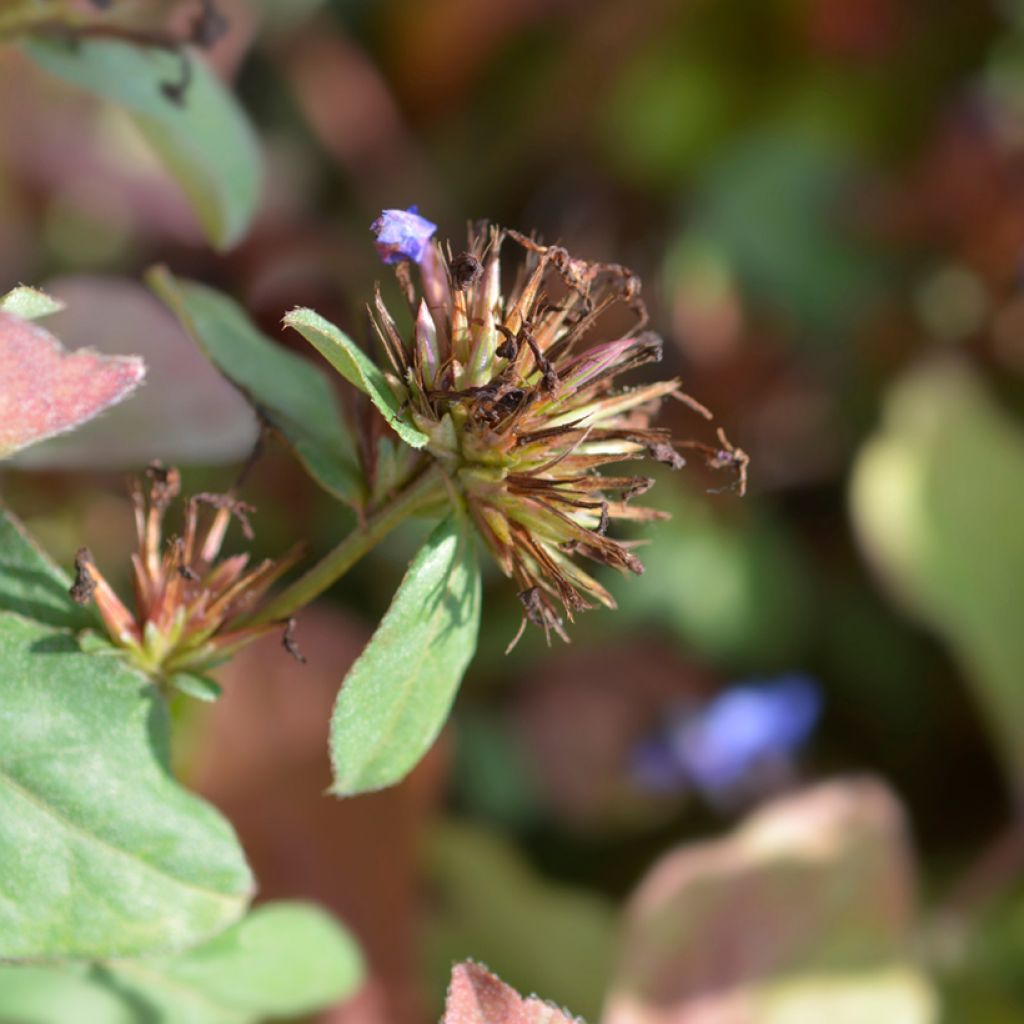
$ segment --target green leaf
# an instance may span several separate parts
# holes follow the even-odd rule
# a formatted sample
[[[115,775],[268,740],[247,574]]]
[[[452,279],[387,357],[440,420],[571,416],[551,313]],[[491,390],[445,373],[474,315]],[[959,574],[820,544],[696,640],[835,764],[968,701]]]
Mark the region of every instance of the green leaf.
[[[284,435],[314,479],[337,498],[357,507],[366,497],[350,437],[344,428],[329,380],[317,367],[273,342],[255,327],[242,308],[228,297],[202,284],[177,279],[164,267],[156,267],[146,276],[150,285],[176,315],[218,369],[245,393],[267,420]]]
[[[98,958],[180,950],[214,935],[242,916],[252,892],[252,879],[234,833],[218,812],[180,787],[169,773],[169,722],[164,704],[144,678],[113,659],[81,654],[72,636],[6,612],[0,615],[0,866],[0,959]]]
[[[286,315],[283,322],[296,330],[320,352],[348,381],[368,396],[388,423],[402,439],[413,448],[424,447],[429,437],[403,419],[400,401],[392,391],[382,371],[350,338],[336,326],[312,310],[301,308],[293,310]]]
[[[25,319],[37,319],[59,312],[65,308],[65,304],[60,300],[55,298],[36,288],[20,285],[0,297],[0,310],[7,312]]]
[[[0,504],[0,611],[12,611],[52,626],[80,629],[98,625],[98,619],[90,610],[74,603],[69,596],[70,578],[63,573],[34,542],[17,519]]]
[[[254,1024],[267,1018],[313,1013],[352,994],[363,978],[362,955],[352,938],[325,912],[308,904],[279,902],[262,906],[210,941],[178,956],[115,961],[47,968],[27,967],[0,968],[0,1020],[29,1024],[215,1024]]]
[[[867,555],[909,610],[946,640],[974,688],[1002,749],[1003,759],[1018,790],[1024,783],[1024,632],[1021,628],[1024,584],[1024,428],[1000,407],[967,365],[950,362],[921,367],[897,384],[886,400],[883,427],[860,452],[852,475],[850,499],[852,517]]]
[[[139,1019],[134,1009],[119,996],[101,987],[89,977],[85,965],[60,967],[0,966],[0,1021],[10,1024],[138,1024]]]
[[[248,1024],[269,1018],[312,1013],[352,994],[363,978],[362,956],[355,942],[328,914],[311,905],[281,902],[258,907],[238,924],[205,944],[176,957],[115,962],[104,966],[102,973],[105,983],[137,1005],[147,1008],[146,1024]]]
[[[465,669],[475,652],[480,615],[480,577],[472,538],[463,518],[452,516],[436,528],[407,571],[383,620],[344,681],[332,718],[330,746],[334,775],[333,793],[348,795],[384,788],[400,781],[429,749],[444,724]]]
[[[256,140],[242,109],[203,60],[190,51],[175,52],[108,39],[79,39],[71,43],[37,39],[22,44],[27,53],[48,72],[122,106],[187,195],[209,240],[221,249],[229,248],[244,236],[260,199],[262,179],[261,159]],[[182,62],[187,62],[188,83],[180,103],[168,97],[163,88],[186,80]]]
[[[206,702],[216,702],[222,695],[222,689],[215,681],[203,676],[184,673],[178,673],[171,678],[170,682],[177,690],[196,699]]]

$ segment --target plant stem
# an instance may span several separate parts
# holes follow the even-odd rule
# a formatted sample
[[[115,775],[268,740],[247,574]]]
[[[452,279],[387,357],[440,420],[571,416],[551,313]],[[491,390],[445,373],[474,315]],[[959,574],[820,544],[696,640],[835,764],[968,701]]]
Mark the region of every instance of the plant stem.
[[[286,619],[328,589],[393,529],[411,515],[435,503],[447,493],[444,476],[439,467],[431,466],[394,500],[385,505],[372,515],[315,565],[250,618],[238,624],[247,627]]]

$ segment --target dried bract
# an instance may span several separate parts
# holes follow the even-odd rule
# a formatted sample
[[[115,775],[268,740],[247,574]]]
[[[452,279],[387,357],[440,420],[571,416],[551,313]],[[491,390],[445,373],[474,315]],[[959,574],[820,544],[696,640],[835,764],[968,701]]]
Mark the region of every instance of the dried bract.
[[[230,495],[198,494],[186,501],[182,535],[164,542],[163,525],[166,513],[181,493],[179,472],[154,463],[148,470],[148,494],[137,484],[132,493],[139,547],[132,559],[135,596],[134,613],[124,604],[97,567],[87,549],[80,549],[76,558],[76,578],[69,594],[80,604],[94,599],[111,640],[126,652],[136,666],[159,681],[179,672],[202,672],[217,665],[254,638],[286,625],[274,622],[248,627],[245,623],[269,588],[300,557],[297,548],[280,560],[266,560],[251,569],[247,553],[220,558],[222,546],[232,518],[239,523],[247,540],[253,538],[249,518],[252,508]]]

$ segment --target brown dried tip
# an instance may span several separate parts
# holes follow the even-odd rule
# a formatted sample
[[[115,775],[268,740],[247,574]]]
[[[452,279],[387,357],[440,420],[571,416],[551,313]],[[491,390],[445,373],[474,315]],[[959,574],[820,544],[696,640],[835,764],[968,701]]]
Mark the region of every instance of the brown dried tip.
[[[723,487],[709,489],[708,493],[715,494],[732,491],[743,497],[746,493],[748,481],[748,469],[750,458],[744,450],[735,446],[730,442],[723,429],[719,427],[716,432],[719,443],[718,449],[704,442],[692,441],[677,442],[679,446],[700,452],[704,457],[706,465],[713,470],[734,469],[736,476],[733,482]]]
[[[735,491],[739,497],[745,496],[748,480],[748,469],[750,458],[744,450],[733,445],[727,437],[723,429],[719,427],[717,432],[720,448],[707,450],[707,463],[711,469],[726,469],[733,468],[736,472],[736,478],[732,484],[722,488],[713,489],[710,493],[721,493],[727,491]]]
[[[540,586],[534,586],[519,592],[517,596],[524,609],[524,626],[527,621],[544,629],[546,641],[550,645],[550,632],[556,633],[565,643],[571,642],[564,628],[563,621],[544,600]],[[507,649],[506,653],[512,649],[518,641],[522,634],[522,627]]]
[[[191,501],[197,503],[203,503],[219,510],[227,510],[239,523],[245,538],[250,541],[254,539],[255,534],[249,516],[256,511],[255,506],[237,499],[231,494],[220,494],[209,492],[203,492],[193,496]]]
[[[301,664],[307,663],[307,659],[301,652],[298,646],[294,635],[297,623],[294,617],[287,621],[281,642],[282,646],[288,654]]]
[[[676,470],[683,468],[686,464],[686,459],[668,442],[654,441],[647,446],[650,454],[655,460]]]
[[[75,559],[75,579],[69,590],[69,595],[77,604],[84,605],[91,601],[97,588],[97,584],[90,571],[90,566],[93,562],[92,555],[88,548],[82,547],[77,551]]]
[[[454,283],[458,289],[463,290],[471,286],[479,280],[484,271],[483,265],[479,259],[467,250],[452,258],[450,266]]]
[[[151,488],[150,495],[152,504],[159,509],[166,509],[178,495],[181,489],[180,473],[177,469],[164,467],[160,461],[154,461],[146,469],[146,476],[151,482]]]

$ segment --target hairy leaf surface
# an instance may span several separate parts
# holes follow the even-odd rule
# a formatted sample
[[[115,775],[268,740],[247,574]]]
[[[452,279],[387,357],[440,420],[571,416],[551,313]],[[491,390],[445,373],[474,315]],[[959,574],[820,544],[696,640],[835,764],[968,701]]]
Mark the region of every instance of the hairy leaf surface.
[[[87,350],[68,353],[55,336],[35,323],[0,309],[0,460],[28,446],[79,426],[130,395],[143,379],[146,370],[142,360],[132,356],[108,356]]]
[[[345,679],[333,714],[330,739],[335,794],[348,795],[384,788],[401,780],[430,748],[444,724],[465,669],[475,651],[480,615],[480,577],[472,538],[463,519],[454,515],[436,528],[411,564],[383,620]]]
[[[218,812],[180,787],[170,774],[168,718],[164,704],[143,677],[123,666],[115,657],[82,654],[72,634],[0,612],[0,822],[0,959],[99,958],[178,950],[205,939],[231,924],[245,911],[253,883],[234,832]]]

